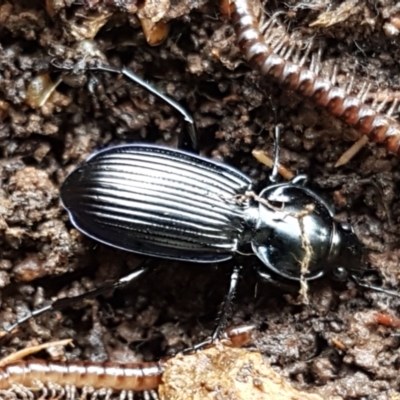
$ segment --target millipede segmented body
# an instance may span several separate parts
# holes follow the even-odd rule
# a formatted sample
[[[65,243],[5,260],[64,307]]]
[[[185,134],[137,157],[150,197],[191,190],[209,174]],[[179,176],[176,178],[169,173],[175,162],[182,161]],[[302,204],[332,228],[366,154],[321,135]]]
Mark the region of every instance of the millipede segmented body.
[[[7,365],[0,369],[0,390],[10,389],[15,384],[27,387],[34,387],[39,382],[45,385],[51,383],[63,386],[69,385],[78,388],[89,386],[95,389],[107,388],[118,391],[126,390],[141,391],[156,389],[160,382],[163,371],[162,362],[156,362],[128,364],[121,364],[109,362],[104,363],[100,363],[81,361],[59,362],[34,359],[34,360],[19,361]]]
[[[34,359],[18,361],[10,363],[0,368],[0,397],[5,392],[12,391],[16,388],[27,388],[26,392],[31,392],[33,387],[37,390],[54,386],[59,389],[68,387],[76,389],[91,388],[95,391],[104,389],[119,392],[138,392],[156,390],[161,382],[167,359],[156,362],[147,362],[124,364],[112,362],[68,361],[64,362]],[[255,326],[244,326],[228,330],[222,340],[232,347],[240,347],[249,342]],[[210,340],[197,345],[194,349],[211,347]],[[191,352],[193,349],[189,349],[183,353]]]
[[[291,62],[276,52],[268,43],[261,31],[259,21],[255,14],[252,0],[231,0],[230,11],[231,18],[236,32],[238,45],[250,66],[258,70],[262,76],[267,76],[272,78],[282,85],[310,99],[317,105],[323,107],[331,114],[342,119],[346,123],[366,135],[373,141],[384,144],[388,150],[400,155],[400,123],[388,115],[383,114],[372,106],[364,103],[362,98],[350,95],[345,90],[334,85],[331,80],[320,76],[300,63]]]

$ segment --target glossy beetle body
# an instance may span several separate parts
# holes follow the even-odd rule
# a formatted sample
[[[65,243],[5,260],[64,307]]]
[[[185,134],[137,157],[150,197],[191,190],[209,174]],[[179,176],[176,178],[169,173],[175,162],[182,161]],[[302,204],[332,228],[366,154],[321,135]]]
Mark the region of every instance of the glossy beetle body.
[[[266,268],[287,279],[298,280],[302,276],[301,267],[308,254],[307,269],[303,276],[309,280],[322,277],[332,266],[336,266],[351,254],[359,258],[358,248],[350,243],[354,235],[333,220],[333,212],[315,192],[303,186],[305,180],[298,177],[290,182],[271,185],[256,196],[251,180],[241,172],[227,165],[186,152],[152,145],[132,144],[108,148],[95,154],[68,176],[61,189],[61,198],[74,226],[83,233],[105,244],[125,250],[152,256],[203,263],[225,261],[249,245],[262,262],[261,271]]]

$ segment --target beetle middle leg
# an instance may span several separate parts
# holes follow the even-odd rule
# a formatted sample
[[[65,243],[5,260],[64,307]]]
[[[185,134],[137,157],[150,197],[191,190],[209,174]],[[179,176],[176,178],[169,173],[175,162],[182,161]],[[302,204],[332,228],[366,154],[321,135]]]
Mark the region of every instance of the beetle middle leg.
[[[241,267],[235,266],[230,277],[230,283],[229,287],[228,292],[221,307],[217,321],[217,323],[212,334],[211,339],[213,341],[220,339],[221,335],[223,332],[230,314],[233,299],[235,295],[238,282],[240,274]]]

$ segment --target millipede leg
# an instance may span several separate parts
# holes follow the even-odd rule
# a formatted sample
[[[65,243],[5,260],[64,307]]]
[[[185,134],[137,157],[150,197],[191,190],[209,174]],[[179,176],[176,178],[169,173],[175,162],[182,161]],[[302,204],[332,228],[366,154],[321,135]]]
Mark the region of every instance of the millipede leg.
[[[156,391],[152,390],[150,391],[145,391],[143,394],[143,396],[144,400],[160,400],[160,399]]]
[[[0,390],[0,398],[4,400],[17,400],[17,395],[7,390]]]
[[[80,398],[80,400],[87,400],[85,399],[91,398],[91,396],[89,397],[87,396],[90,395],[94,392],[94,390],[93,388],[89,386],[85,386],[82,390]]]

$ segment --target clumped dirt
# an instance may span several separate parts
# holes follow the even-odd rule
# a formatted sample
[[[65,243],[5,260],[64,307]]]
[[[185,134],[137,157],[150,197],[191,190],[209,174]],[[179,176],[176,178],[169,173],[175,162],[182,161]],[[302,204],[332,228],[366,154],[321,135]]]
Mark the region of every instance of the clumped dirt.
[[[275,112],[283,133],[281,163],[293,172],[309,174],[311,187],[319,190],[327,201],[335,205],[341,218],[349,218],[368,255],[371,276],[379,276],[377,284],[399,291],[400,223],[399,159],[379,145],[369,143],[346,165],[334,169],[335,162],[359,134],[298,96],[257,75],[243,62],[230,21],[221,15],[217,2],[186,0],[163,2],[163,12],[154,13],[152,2],[143,2],[148,9],[136,15],[144,5],[132,2],[13,1],[0,1],[0,279],[1,295],[0,326],[7,325],[51,299],[82,294],[137,267],[142,258],[100,245],[74,231],[59,203],[58,189],[68,173],[94,151],[114,144],[141,141],[176,146],[179,132],[185,128],[177,114],[141,88],[117,75],[84,71],[94,57],[116,66],[126,65],[178,101],[192,113],[199,129],[201,154],[233,164],[260,183],[270,172],[250,155],[254,148],[272,153]],[[357,287],[350,281],[339,285],[328,279],[311,285],[308,306],[297,303],[295,293],[286,293],[257,280],[251,265],[256,261],[246,257],[232,319],[232,325],[257,324],[254,344],[278,372],[299,389],[334,399],[389,399],[400,390],[399,365],[400,340],[394,327],[377,324],[376,313],[399,315],[400,299]],[[52,340],[72,338],[76,346],[62,354],[40,353],[41,357],[127,362],[158,359],[199,342],[211,333],[219,306],[227,289],[230,265],[199,265],[157,260],[157,268],[126,289],[30,320],[15,333],[2,338],[0,355],[9,354],[17,349]],[[314,49],[322,48],[321,72],[329,76],[336,65],[339,81],[345,82],[354,76],[355,88],[371,82],[370,100],[377,98],[399,99],[400,9],[395,0],[330,2],[313,0],[300,3],[295,0],[266,2],[265,9],[269,16],[278,11],[280,24],[300,40],[315,38]],[[158,48],[147,45],[144,24],[149,40],[159,33],[165,40]]]

